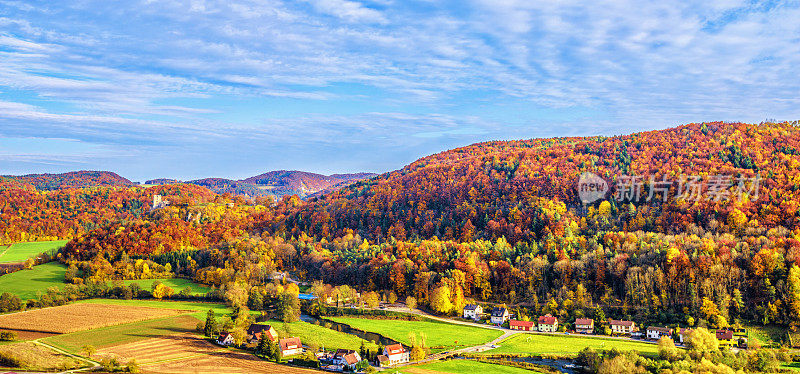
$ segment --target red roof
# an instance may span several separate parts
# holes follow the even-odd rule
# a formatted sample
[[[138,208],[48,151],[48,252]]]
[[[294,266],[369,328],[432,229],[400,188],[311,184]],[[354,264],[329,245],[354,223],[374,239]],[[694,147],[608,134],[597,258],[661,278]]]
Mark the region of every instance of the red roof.
[[[358,362],[358,360],[355,355],[356,354],[351,353],[344,356],[343,359],[348,363],[346,364],[352,365]]]
[[[589,326],[593,325],[593,321],[592,319],[584,318],[579,318],[575,320],[575,325],[589,325]]]
[[[716,338],[719,340],[729,340],[733,339],[733,331],[731,330],[717,330],[716,333]]]
[[[302,346],[301,340],[297,337],[293,337],[289,338],[281,339],[279,342],[280,347],[282,351],[293,349],[301,348]]]
[[[544,316],[540,316],[538,319],[538,323],[541,324],[552,325],[558,322],[557,318],[551,315],[551,314],[547,314]]]
[[[405,352],[405,349],[403,348],[401,344],[392,344],[394,345],[389,345],[385,347],[385,352],[386,350],[387,355],[392,355],[399,354]]]
[[[509,320],[509,324],[511,326],[521,327],[525,327],[529,328],[534,326],[534,323],[535,322],[531,321]]]
[[[618,320],[614,320],[612,319],[608,322],[612,325],[629,326],[627,327],[633,326],[634,322],[632,321]]]

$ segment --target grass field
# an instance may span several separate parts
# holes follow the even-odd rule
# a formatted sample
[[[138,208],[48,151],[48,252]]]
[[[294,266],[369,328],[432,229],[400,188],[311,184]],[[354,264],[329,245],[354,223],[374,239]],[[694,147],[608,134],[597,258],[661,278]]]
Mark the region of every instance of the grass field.
[[[133,280],[124,280],[123,283],[129,286],[134,283],[139,284],[140,288],[148,290],[152,289],[152,285],[155,281],[159,281],[165,285],[173,289],[176,294],[188,286],[194,294],[205,294],[211,291],[211,288],[207,286],[195,283],[189,280],[180,278],[172,278],[170,279],[155,279]]]
[[[33,242],[17,243],[7,247],[0,247],[0,263],[12,263],[23,262],[29,258],[34,257],[42,253],[57,249],[65,245],[69,240],[58,240],[56,241],[49,241]]]
[[[23,300],[33,299],[37,297],[37,292],[43,292],[50,287],[62,287],[64,284],[65,265],[55,262],[48,263],[36,266],[29,270],[23,270],[0,276],[0,292],[9,292],[17,295]]]
[[[624,351],[635,350],[642,354],[657,354],[657,345],[648,343],[617,339],[568,335],[530,334],[517,334],[499,343],[499,348],[483,352],[487,354],[539,354],[565,356],[575,355],[581,350],[587,347],[600,350],[609,350],[613,348]]]
[[[479,373],[488,374],[534,374],[539,372],[519,368],[483,363],[472,360],[446,360],[444,361],[437,361],[421,365],[417,365],[406,367],[399,369],[390,369],[385,372],[392,374],[396,373],[409,374],[436,374],[440,373],[463,374]]]
[[[391,320],[385,319],[373,319],[346,317],[332,317],[331,320],[349,325],[360,330],[377,333],[406,345],[410,345],[409,334],[414,332],[418,337],[420,332],[424,332],[426,339],[426,345],[434,353],[440,351],[453,348],[478,345],[486,343],[502,335],[501,331],[489,329],[452,324],[427,319],[422,321]]]
[[[15,329],[57,333],[67,333],[132,322],[176,315],[185,313],[174,309],[145,307],[137,305],[126,306],[101,304],[69,304],[61,306],[29,310],[22,312],[0,315],[0,328],[7,329]]]
[[[89,344],[99,349],[122,344],[126,344],[167,335],[184,334],[193,331],[198,320],[190,315],[182,315],[180,316],[166,317],[131,323],[54,336],[42,339],[43,342],[54,346],[74,354],[80,354],[83,346]]]
[[[112,305],[135,306],[158,308],[173,309],[189,311],[197,311],[189,315],[199,319],[205,320],[206,314],[209,309],[213,309],[218,319],[221,315],[232,312],[226,305],[218,303],[195,302],[187,301],[171,301],[165,300],[161,301],[155,300],[130,300],[108,299],[89,299],[74,302],[77,304],[105,304]]]
[[[336,349],[340,348],[358,350],[360,347],[362,339],[353,335],[337,331],[313,324],[301,321],[290,323],[286,325],[282,322],[278,321],[269,321],[268,323],[272,325],[281,336],[287,335],[300,337],[304,344],[314,343],[320,347],[324,346],[326,350]],[[365,346],[371,349],[375,349],[377,345],[369,341],[365,341]],[[286,329],[287,325],[289,330],[287,334]]]

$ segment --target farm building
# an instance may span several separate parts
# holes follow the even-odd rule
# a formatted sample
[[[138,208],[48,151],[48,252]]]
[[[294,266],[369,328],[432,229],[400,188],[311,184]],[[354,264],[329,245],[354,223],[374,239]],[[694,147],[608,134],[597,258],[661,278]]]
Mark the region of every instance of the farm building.
[[[612,331],[612,334],[624,334],[629,335],[636,331],[636,327],[635,322],[631,321],[621,320],[614,320],[612,319],[608,321]]]
[[[491,318],[491,323],[500,325],[504,323],[508,320],[509,316],[509,311],[505,308],[500,307],[496,307],[492,309]]]
[[[464,307],[463,312],[463,318],[468,319],[478,320],[482,314],[483,310],[481,306],[476,304],[469,304]]]
[[[248,341],[250,343],[254,343],[259,341],[262,333],[266,333],[267,338],[271,341],[275,341],[278,339],[278,335],[275,329],[271,325],[265,324],[253,324],[247,329]]]
[[[378,357],[381,366],[389,366],[409,362],[409,352],[400,344],[392,344],[394,345],[389,345],[384,348],[383,354]]]
[[[226,346],[230,345],[234,343],[234,339],[231,333],[226,332],[222,332],[218,338],[216,342],[217,342],[217,344]]]
[[[279,340],[279,345],[281,353],[284,357],[302,353],[303,350],[301,340],[297,337],[292,337]]]
[[[717,330],[715,335],[719,343],[720,347],[728,347],[732,346],[737,343],[737,339],[734,338],[734,330],[725,329],[723,330]]]
[[[513,330],[530,331],[535,330],[534,323],[533,321],[525,321],[515,320],[511,319],[513,320],[509,320],[509,328]]]
[[[646,329],[646,335],[647,339],[657,340],[664,336],[671,337],[672,335],[672,329],[665,327],[651,326]]]
[[[543,315],[538,318],[538,332],[556,332],[558,325],[558,319],[550,314]]]
[[[592,319],[584,318],[579,318],[575,320],[575,331],[578,333],[589,334],[593,334],[594,330],[594,322]]]

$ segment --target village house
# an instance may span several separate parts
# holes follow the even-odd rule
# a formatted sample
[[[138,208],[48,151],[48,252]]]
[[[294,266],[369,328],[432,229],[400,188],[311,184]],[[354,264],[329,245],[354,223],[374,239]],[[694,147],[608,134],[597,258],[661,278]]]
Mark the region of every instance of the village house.
[[[292,338],[279,339],[279,346],[282,356],[285,357],[302,353],[303,351],[301,340],[297,337],[290,337]]]
[[[269,324],[253,324],[247,329],[248,343],[256,343],[260,340],[262,333],[267,333],[266,337],[271,341],[277,341],[278,337],[277,331]]]
[[[579,318],[575,320],[575,329],[576,333],[589,334],[594,334],[594,322],[592,319],[584,318]]]
[[[362,359],[357,351],[354,350],[338,349],[333,356],[333,362],[336,367],[340,370],[345,370],[354,371],[356,366]]]
[[[533,321],[527,321],[515,320],[511,319],[513,320],[509,320],[509,328],[512,330],[530,331],[535,330],[534,323]]]
[[[734,339],[734,330],[724,329],[722,330],[717,330],[715,335],[719,343],[720,347],[728,347],[732,346],[736,343],[736,339]]]
[[[475,304],[469,304],[464,307],[463,312],[463,318],[468,319],[479,320],[483,312],[482,306]]]
[[[621,320],[616,320],[610,319],[609,322],[612,331],[612,335],[615,334],[622,334],[629,335],[636,331],[635,322],[631,321]]]
[[[659,340],[662,336],[672,337],[672,329],[665,327],[649,326],[646,331],[646,335],[647,339],[655,340]]]
[[[494,324],[500,325],[504,323],[508,320],[509,316],[509,312],[506,308],[498,307],[494,307],[492,310],[490,321]]]
[[[409,362],[409,352],[400,344],[387,345],[389,346],[384,347],[383,354],[378,356],[379,363],[382,367],[395,365],[403,363]]]
[[[216,342],[220,345],[228,346],[234,344],[234,339],[231,333],[225,332],[221,332]]]
[[[543,315],[538,318],[538,332],[556,332],[558,327],[558,319],[550,314]]]

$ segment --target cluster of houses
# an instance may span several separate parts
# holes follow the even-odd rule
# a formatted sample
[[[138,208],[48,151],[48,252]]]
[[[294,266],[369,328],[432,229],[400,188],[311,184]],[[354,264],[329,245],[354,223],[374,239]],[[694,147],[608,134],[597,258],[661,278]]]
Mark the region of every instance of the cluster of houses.
[[[265,324],[253,324],[247,329],[247,344],[257,344],[264,333],[270,341],[277,342],[282,356],[286,357],[302,353],[303,349],[301,340],[297,337],[291,337],[280,339],[276,330],[271,325]],[[228,332],[221,332],[217,340],[217,344],[227,346],[234,344],[234,338],[232,334]]]
[[[296,337],[279,338],[277,331],[269,324],[254,323],[247,329],[247,344],[257,344],[264,333],[271,342],[277,342],[282,356],[287,357],[303,353],[304,349],[300,338]],[[356,350],[339,349],[334,352],[319,352],[315,354],[320,364],[320,368],[330,371],[355,371],[362,358]],[[378,362],[382,368],[409,362],[409,351],[400,344],[386,345],[378,358]],[[233,334],[226,332],[222,332],[217,339],[217,344],[227,346],[234,344]]]
[[[558,318],[549,314],[538,317],[537,321],[526,321],[513,319],[507,308],[499,307],[494,307],[489,316],[491,324],[502,325],[508,321],[509,329],[513,330],[547,332],[557,332],[559,324]],[[673,338],[673,330],[667,327],[653,326],[647,327],[644,332],[639,331],[634,321],[609,319],[608,323],[611,330],[611,335],[621,335],[641,339],[658,340],[662,337],[666,336]],[[747,348],[747,331],[743,329],[722,329],[715,332],[721,347],[732,347]],[[582,334],[594,334],[595,327],[593,319],[585,318],[577,318],[574,323],[574,332]],[[475,303],[464,306],[463,313],[463,318],[478,321],[483,317],[483,308]],[[685,336],[692,330],[683,328],[679,330],[678,337],[675,341],[684,345]]]

